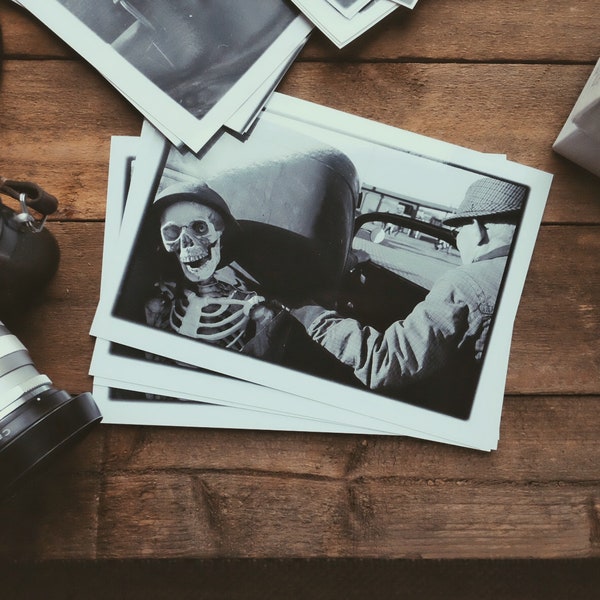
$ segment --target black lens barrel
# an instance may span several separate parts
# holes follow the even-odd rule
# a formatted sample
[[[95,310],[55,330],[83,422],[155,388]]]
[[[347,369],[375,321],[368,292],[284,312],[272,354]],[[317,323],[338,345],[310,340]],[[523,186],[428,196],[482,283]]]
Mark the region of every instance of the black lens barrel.
[[[80,438],[93,425],[101,420],[101,415],[90,393],[85,393],[74,397],[53,387],[49,379],[37,371],[25,347],[0,320],[0,498],[8,495],[23,478],[44,464],[61,450]]]
[[[62,450],[78,440],[95,424],[101,420],[101,415],[91,394],[87,393],[72,397],[66,392],[51,388],[18,408],[0,421],[0,498],[10,494],[22,479],[43,465]]]

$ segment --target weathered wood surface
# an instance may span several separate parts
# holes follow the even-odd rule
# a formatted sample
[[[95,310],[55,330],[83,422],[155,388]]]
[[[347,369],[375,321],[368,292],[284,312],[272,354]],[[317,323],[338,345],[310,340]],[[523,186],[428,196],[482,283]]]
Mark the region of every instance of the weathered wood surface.
[[[352,557],[357,558],[583,558],[600,556],[600,330],[598,253],[600,218],[600,180],[552,152],[551,146],[600,53],[600,6],[596,0],[541,2],[529,1],[421,0],[414,11],[399,10],[342,52],[336,50],[320,35],[315,35],[285,78],[280,91],[406,129],[487,152],[508,154],[508,158],[556,174],[515,326],[499,449],[490,454],[405,438],[289,433],[101,426],[31,487],[0,507],[0,558],[4,561],[67,559]],[[62,206],[50,225],[62,248],[61,270],[33,312],[10,324],[30,350],[38,368],[51,376],[56,385],[75,393],[89,389],[88,367],[94,342],[88,335],[98,296],[110,135],[138,135],[142,118],[112,87],[62,43],[11,2],[0,0],[0,17],[8,55],[0,90],[1,174],[36,179],[59,197]]]
[[[114,427],[99,428],[63,463],[54,466],[38,480],[37,494],[23,493],[0,508],[6,539],[12,543],[0,545],[0,557],[25,559],[177,557],[339,557],[452,558],[597,557],[600,551],[599,523],[600,499],[597,481],[598,444],[594,441],[598,426],[596,398],[512,398],[507,401],[500,449],[492,457],[460,448],[444,447],[406,438],[323,435],[292,433]]]
[[[278,91],[483,152],[506,154],[509,159],[553,173],[555,177],[544,218],[545,222],[600,223],[600,180],[552,151],[551,147],[593,67],[584,65],[396,64],[367,63],[349,64],[298,63],[292,66]],[[3,152],[0,158],[0,172],[11,172],[11,178],[25,177],[36,178],[62,200],[56,219],[103,219],[109,140],[112,135],[140,135],[141,117],[104,79],[86,65],[76,61],[45,61],[8,61],[5,69],[2,95],[0,99],[0,124],[3,134]]]

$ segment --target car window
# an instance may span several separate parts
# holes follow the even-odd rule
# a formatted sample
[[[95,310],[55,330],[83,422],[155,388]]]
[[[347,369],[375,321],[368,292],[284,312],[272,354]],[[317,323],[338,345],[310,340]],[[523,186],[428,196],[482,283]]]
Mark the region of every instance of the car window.
[[[368,221],[358,231],[354,237],[352,245],[353,254],[357,262],[370,261],[400,276],[429,290],[437,279],[446,271],[461,264],[459,252],[447,243],[427,234],[394,224],[377,221]]]

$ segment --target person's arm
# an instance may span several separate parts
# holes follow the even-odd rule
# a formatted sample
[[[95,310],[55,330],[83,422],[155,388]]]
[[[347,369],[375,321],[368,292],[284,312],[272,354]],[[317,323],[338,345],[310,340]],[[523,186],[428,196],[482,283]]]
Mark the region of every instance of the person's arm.
[[[321,345],[342,362],[353,368],[356,377],[370,389],[398,388],[421,379],[433,373],[445,364],[449,355],[458,349],[469,329],[470,323],[470,313],[468,303],[451,279],[445,278],[437,283],[424,301],[419,304],[405,320],[395,322],[382,332],[318,306],[306,306],[292,310],[292,314],[303,324],[311,338]]]

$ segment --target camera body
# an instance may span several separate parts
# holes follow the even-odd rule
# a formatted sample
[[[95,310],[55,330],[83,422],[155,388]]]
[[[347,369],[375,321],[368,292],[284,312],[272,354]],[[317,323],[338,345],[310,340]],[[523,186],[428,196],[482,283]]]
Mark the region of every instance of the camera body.
[[[0,194],[13,198],[18,204],[18,211],[3,202],[0,195],[0,316],[5,318],[32,302],[39,290],[43,288],[54,275],[58,267],[60,253],[56,240],[44,226],[45,218],[55,211],[58,205],[56,198],[47,193],[34,183],[11,181],[1,178],[0,183]],[[31,209],[37,212],[37,216],[32,215]]]
[[[101,420],[101,415],[91,395],[87,392],[74,397],[66,392],[53,387],[51,380],[36,369],[25,346],[8,329],[4,323],[0,320],[0,497],[7,496],[24,477],[44,464],[61,450],[80,438],[96,423]],[[57,208],[57,200],[33,183],[0,179],[0,192],[18,201],[20,210],[14,210],[0,201],[0,319],[16,313],[31,303],[56,272],[59,260],[59,251],[57,241],[44,226],[45,218]],[[34,208],[42,218],[33,217],[29,208]]]

